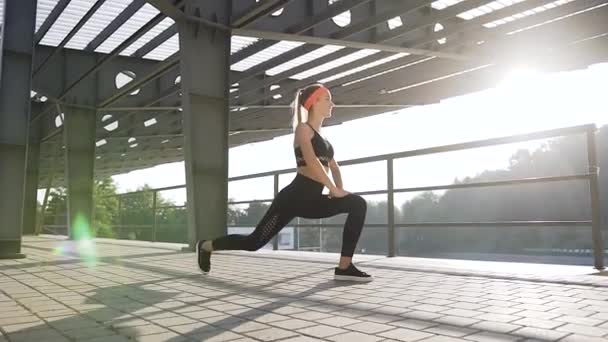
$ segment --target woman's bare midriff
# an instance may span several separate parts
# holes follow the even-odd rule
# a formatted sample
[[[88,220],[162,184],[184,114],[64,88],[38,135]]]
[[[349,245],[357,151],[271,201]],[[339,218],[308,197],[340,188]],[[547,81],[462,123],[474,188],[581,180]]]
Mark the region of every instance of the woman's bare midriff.
[[[312,179],[318,181],[314,175],[313,174],[313,173],[308,166],[302,166],[297,168],[297,173],[302,174],[302,175]],[[329,167],[322,166],[324,167],[326,173],[329,173]]]

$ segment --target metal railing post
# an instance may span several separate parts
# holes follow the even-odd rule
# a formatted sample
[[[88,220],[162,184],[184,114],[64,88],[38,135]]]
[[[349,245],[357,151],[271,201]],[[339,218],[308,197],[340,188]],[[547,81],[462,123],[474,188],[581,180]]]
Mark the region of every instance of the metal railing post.
[[[389,158],[387,161],[387,202],[388,234],[388,257],[394,257],[396,254],[396,233],[395,229],[394,206],[394,196],[393,159]]]
[[[156,243],[157,237],[156,239],[157,231],[157,221],[156,217],[157,197],[157,191],[153,191],[153,195],[152,212],[153,217],[152,236],[152,241]]]
[[[118,224],[116,234],[117,232],[118,237],[120,237],[120,233],[122,229],[122,196],[120,195],[118,195]]]
[[[280,174],[276,173],[274,175],[274,197],[276,197],[279,192],[279,175]],[[279,237],[280,231],[273,239],[273,250],[278,250],[279,244]]]
[[[594,251],[594,267],[599,270],[604,270],[604,249],[601,231],[601,213],[598,176],[599,172],[599,167],[597,164],[597,159],[595,133],[595,126],[587,131],[587,147],[589,172],[590,176],[589,181],[591,201],[591,207],[592,235]]]

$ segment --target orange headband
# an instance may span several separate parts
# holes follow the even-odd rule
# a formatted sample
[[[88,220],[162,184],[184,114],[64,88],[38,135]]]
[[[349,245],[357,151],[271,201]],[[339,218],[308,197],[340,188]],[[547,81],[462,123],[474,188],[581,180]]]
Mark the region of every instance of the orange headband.
[[[323,92],[327,92],[329,95],[330,91],[325,87],[321,85],[318,89],[313,92],[305,102],[303,106],[307,110],[309,110],[316,101],[322,94]]]

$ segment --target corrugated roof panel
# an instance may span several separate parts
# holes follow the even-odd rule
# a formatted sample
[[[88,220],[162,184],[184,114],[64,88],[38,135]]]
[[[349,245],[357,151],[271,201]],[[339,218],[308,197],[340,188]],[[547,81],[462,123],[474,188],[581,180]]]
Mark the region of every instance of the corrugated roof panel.
[[[269,60],[275,57],[285,53],[300,46],[305,44],[301,42],[285,41],[281,41],[250,56],[232,65],[231,66],[231,70],[240,71],[245,71],[261,63]]]
[[[466,0],[439,0],[432,3],[431,2],[431,7],[438,10],[442,10],[448,7],[449,7]]]
[[[459,14],[457,16],[463,19],[468,20],[484,15],[509,6],[522,2],[527,0],[497,0],[470,10]]]
[[[293,59],[293,60],[287,62],[279,65],[266,71],[266,74],[272,76],[278,74],[314,60],[344,48],[343,46],[327,45],[322,47]]]
[[[179,34],[176,34],[170,38],[151,52],[144,56],[144,58],[152,59],[157,60],[164,60],[175,53],[179,50]]]
[[[484,24],[483,26],[487,28],[493,28],[522,18],[542,12],[546,10],[554,8],[566,4],[575,0],[559,0],[547,4],[542,6],[539,6],[523,12],[514,15],[490,22]]]
[[[151,40],[175,23],[173,19],[168,17],[155,26],[149,31],[143,35],[137,40],[119,54],[123,55],[130,55],[132,54]]]
[[[342,84],[342,86],[348,86],[354,84],[383,75],[389,73],[405,68],[412,66],[429,61],[430,60],[437,58],[438,57],[433,56],[429,57],[419,60],[400,66],[393,68],[367,76],[358,79]]]
[[[257,38],[234,35],[231,39],[231,54],[233,54],[259,41],[259,39]]]
[[[149,4],[146,4],[141,8],[111,36],[95,50],[97,52],[108,53],[115,49],[119,45],[159,13],[159,11],[153,6]]]
[[[391,56],[383,58],[379,60],[372,62],[366,64],[331,76],[318,81],[321,83],[325,83],[345,77],[376,66],[381,65],[406,56],[411,55],[407,53],[398,53]]]
[[[95,1],[87,0],[72,0],[61,14],[53,25],[41,41],[40,44],[42,45],[57,46],[77,24],[78,22],[95,3]]]
[[[0,25],[3,25],[4,21],[4,0],[0,0]],[[1,35],[0,38],[1,39],[2,39]],[[0,32],[2,32],[1,30]]]
[[[301,80],[315,75],[335,68],[340,66],[366,57],[380,52],[380,50],[370,49],[364,49],[331,61],[292,76],[290,78]]]
[[[53,9],[57,4],[60,0],[38,0],[37,4],[36,23],[36,32],[37,32]]]
[[[66,48],[70,48],[82,50],[90,42],[112,22],[133,0],[107,0],[93,15],[66,45]]]

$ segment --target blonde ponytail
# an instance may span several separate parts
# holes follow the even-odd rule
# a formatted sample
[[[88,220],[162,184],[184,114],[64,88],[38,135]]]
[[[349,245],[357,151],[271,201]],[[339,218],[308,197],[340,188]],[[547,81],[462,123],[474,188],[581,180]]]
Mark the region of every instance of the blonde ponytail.
[[[308,118],[307,112],[305,113],[303,112],[301,100],[302,96],[302,89],[297,89],[293,105],[292,124],[294,134],[297,127],[300,123],[307,122],[307,116]]]

